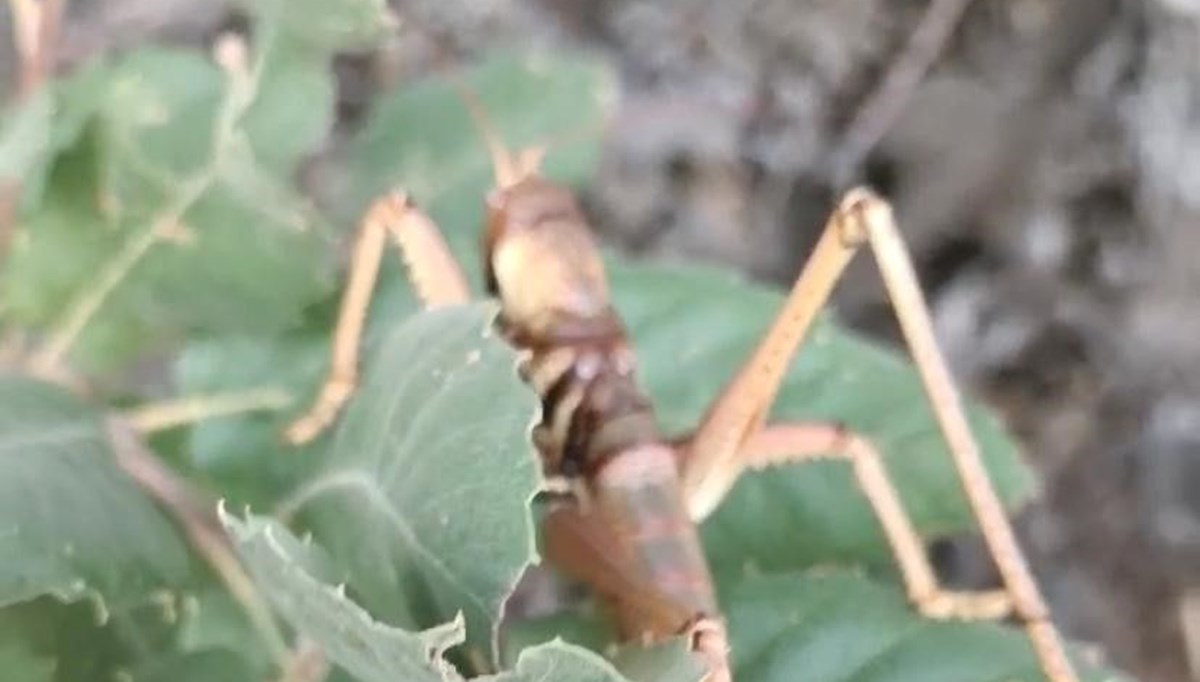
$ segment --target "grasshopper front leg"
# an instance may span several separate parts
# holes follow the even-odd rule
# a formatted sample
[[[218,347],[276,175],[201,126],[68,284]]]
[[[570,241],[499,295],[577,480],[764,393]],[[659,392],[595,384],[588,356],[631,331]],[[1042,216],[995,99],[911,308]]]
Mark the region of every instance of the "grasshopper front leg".
[[[377,200],[368,211],[360,225],[349,267],[349,277],[342,299],[332,345],[330,371],[314,403],[308,411],[290,424],[285,433],[286,440],[294,444],[301,444],[312,440],[329,426],[352,394],[357,384],[360,346],[366,315],[379,270],[387,237],[391,236],[400,253],[417,294],[427,308],[465,303],[471,298],[466,278],[432,220],[413,206],[404,192],[392,192]]]
[[[790,362],[853,255],[866,243],[872,250],[942,434],[946,440],[969,503],[1002,576],[1014,611],[1024,624],[1043,669],[1051,682],[1076,682],[1077,678],[982,464],[951,377],[935,341],[927,308],[912,266],[887,203],[865,189],[848,192],[831,217],[815,249],[773,325],[744,366],[716,400],[689,441],[682,465],[683,486],[693,518],[703,518],[713,509],[748,465],[812,459],[816,450],[837,453],[853,462],[860,486],[876,512],[893,547],[908,590],[920,609],[932,615],[970,615],[1002,610],[1003,604],[986,594],[974,599],[940,590],[917,537],[894,492],[876,453],[865,439],[833,430],[820,435],[799,426],[762,428]]]

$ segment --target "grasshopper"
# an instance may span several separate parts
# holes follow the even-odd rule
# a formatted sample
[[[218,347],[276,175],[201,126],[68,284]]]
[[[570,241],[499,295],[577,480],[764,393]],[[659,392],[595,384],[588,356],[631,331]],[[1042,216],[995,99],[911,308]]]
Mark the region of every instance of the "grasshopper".
[[[919,614],[936,619],[982,619],[1014,615],[1024,626],[1050,682],[1078,680],[981,462],[955,386],[932,333],[928,309],[888,203],[867,188],[849,190],[833,211],[814,250],[772,325],[688,437],[670,441],[659,431],[652,406],[635,377],[636,360],[621,319],[610,301],[606,276],[596,242],[572,192],[538,174],[545,146],[510,152],[490,127],[480,104],[465,92],[466,104],[490,149],[495,185],[486,198],[486,223],[481,237],[486,291],[501,303],[497,324],[504,338],[523,353],[521,374],[542,399],[543,417],[532,433],[548,477],[564,483],[542,522],[544,553],[556,567],[589,586],[609,606],[622,639],[649,643],[681,635],[706,662],[710,682],[732,680],[726,632],[696,529],[746,469],[835,457],[848,462],[892,549],[908,599]],[[942,588],[875,448],[867,438],[835,423],[767,423],[767,416],[788,367],[852,257],[865,245],[872,251],[928,397],[981,530],[1003,578],[1005,589],[985,592],[954,592]],[[400,190],[377,199],[360,222],[332,346],[331,370],[310,410],[291,424],[285,438],[298,445],[327,429],[355,389],[364,321],[388,239],[398,248],[418,297],[428,307],[462,304],[471,298],[466,276],[433,222]]]

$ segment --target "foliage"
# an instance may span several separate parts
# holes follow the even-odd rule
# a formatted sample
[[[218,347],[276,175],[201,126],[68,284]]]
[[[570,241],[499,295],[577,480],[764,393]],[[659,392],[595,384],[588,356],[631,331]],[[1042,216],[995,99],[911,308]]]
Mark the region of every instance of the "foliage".
[[[148,592],[186,579],[188,565],[185,548],[164,517],[119,470],[109,446],[101,413],[56,387],[19,377],[0,377],[0,514],[6,530],[0,538],[0,556],[7,558],[0,566],[0,606],[51,593],[65,600],[83,597],[90,592],[110,605],[140,600]]]
[[[390,28],[381,0],[279,1],[247,3],[254,17],[253,45],[221,41],[213,56],[181,49],[143,48],[95,62],[50,84],[0,117],[0,182],[21,182],[16,236],[0,277],[0,332],[24,343],[19,364],[0,373],[0,671],[13,680],[259,680],[277,677],[310,639],[323,647],[341,680],[696,680],[702,669],[679,641],[612,652],[607,627],[586,608],[523,621],[504,610],[520,576],[537,560],[532,502],[544,483],[529,437],[540,406],[516,373],[517,354],[491,331],[496,309],[490,302],[421,313],[390,255],[368,325],[362,386],[333,431],[303,449],[283,445],[280,430],[311,398],[326,367],[330,324],[337,297],[331,251],[374,195],[402,185],[431,213],[477,281],[477,235],[491,172],[484,146],[452,81],[442,76],[401,85],[375,102],[337,167],[350,186],[334,206],[315,206],[295,183],[300,169],[328,141],[333,121],[332,57],[343,50],[368,48]],[[728,617],[738,680],[877,678],[979,680],[1037,677],[1029,646],[1018,631],[997,625],[931,624],[912,613],[893,578],[885,545],[845,466],[833,462],[748,474],[702,531]],[[913,370],[903,359],[823,319],[787,378],[775,417],[840,420],[875,440],[919,529],[930,539],[973,527]],[[745,355],[779,303],[781,295],[710,270],[627,263],[610,255],[614,294],[638,348],[642,378],[669,433],[686,431]],[[564,139],[546,158],[546,174],[571,185],[584,184],[596,161],[595,127],[614,88],[608,71],[580,55],[497,55],[462,76],[510,146]],[[1012,509],[1032,494],[1033,480],[995,419],[977,405],[971,415],[996,487]],[[210,415],[160,423],[137,403],[190,396]],[[122,423],[146,430],[152,461],[130,459],[112,430]]]

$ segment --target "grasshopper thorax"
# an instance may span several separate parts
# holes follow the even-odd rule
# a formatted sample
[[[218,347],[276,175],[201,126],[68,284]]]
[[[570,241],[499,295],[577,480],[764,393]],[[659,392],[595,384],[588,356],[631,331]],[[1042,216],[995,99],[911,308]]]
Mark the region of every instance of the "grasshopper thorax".
[[[536,175],[530,175],[511,185],[493,190],[487,201],[487,224],[483,239],[484,267],[488,291],[499,298],[505,324],[518,334],[534,342],[551,342],[560,327],[611,317],[607,282],[599,252],[576,200],[568,190]]]

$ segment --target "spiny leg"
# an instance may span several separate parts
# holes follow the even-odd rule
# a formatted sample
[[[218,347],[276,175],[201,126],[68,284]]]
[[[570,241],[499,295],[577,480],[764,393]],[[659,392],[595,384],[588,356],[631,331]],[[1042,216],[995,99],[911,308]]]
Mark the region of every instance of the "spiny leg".
[[[284,437],[293,444],[305,443],[315,438],[332,423],[357,385],[360,346],[366,315],[379,270],[387,237],[391,236],[400,252],[417,295],[427,308],[468,302],[470,295],[466,279],[433,222],[411,204],[402,192],[393,192],[377,200],[368,211],[360,225],[350,263],[348,281],[341,300],[339,316],[332,344],[330,372],[310,410],[292,422]]]
[[[966,496],[1012,599],[1013,609],[1024,623],[1046,676],[1053,682],[1075,682],[1077,678],[1019,548],[1003,510],[988,479],[962,409],[956,389],[933,336],[929,314],[914,271],[887,203],[866,189],[849,191],[829,220],[815,250],[793,288],[778,317],[749,360],[714,403],[690,441],[681,474],[692,517],[706,517],[733,484],[743,469],[743,445],[761,429],[788,365],[854,253],[864,244],[870,245],[938,423],[948,445]]]
[[[684,491],[691,516],[695,519],[705,518],[717,505],[741,474],[743,464],[739,456],[746,439],[761,428],[788,367],[854,251],[843,243],[838,225],[842,212],[840,208],[830,219],[813,253],[775,320],[750,357],[713,403],[688,442],[681,474]]]
[[[997,619],[1007,616],[1012,609],[1012,602],[1007,590],[964,592],[947,590],[941,587],[926,554],[924,546],[900,500],[878,451],[865,437],[836,425],[825,423],[785,423],[769,425],[749,437],[738,455],[746,467],[759,468],[784,463],[796,463],[832,458],[846,460],[851,466],[857,482],[878,520],[895,558],[909,599],[924,616],[939,619]]]

